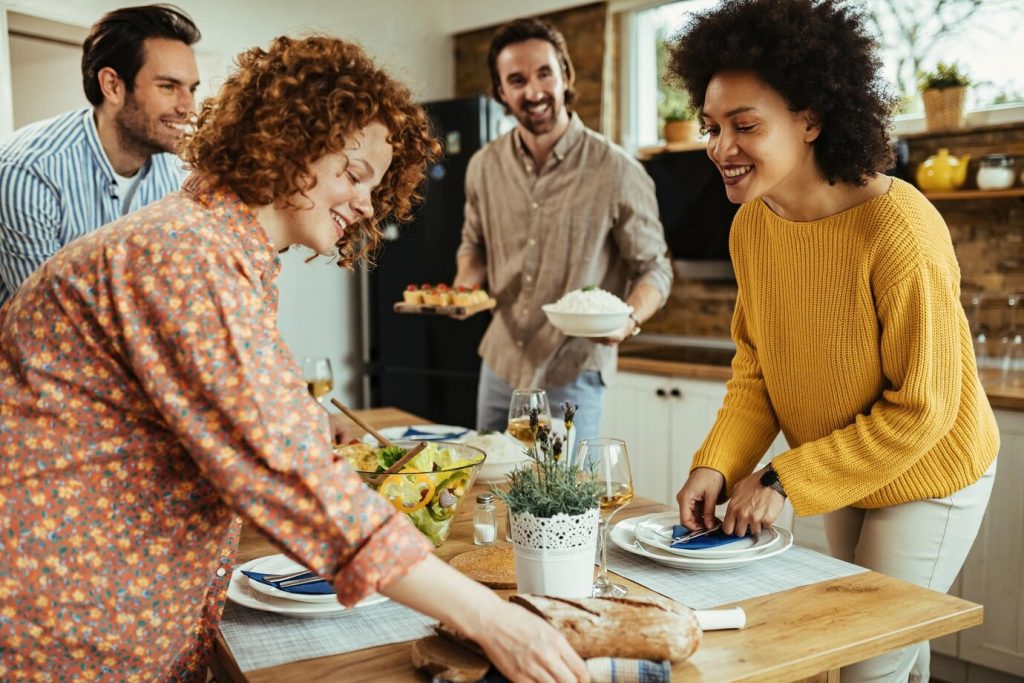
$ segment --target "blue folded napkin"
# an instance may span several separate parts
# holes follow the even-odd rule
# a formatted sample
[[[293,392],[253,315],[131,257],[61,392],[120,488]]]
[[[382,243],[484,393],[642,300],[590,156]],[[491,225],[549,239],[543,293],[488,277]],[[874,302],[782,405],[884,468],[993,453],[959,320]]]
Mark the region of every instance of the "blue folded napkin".
[[[241,570],[244,575],[254,580],[284,592],[309,595],[321,595],[332,594],[335,592],[332,586],[328,582],[324,580],[293,586],[281,588],[280,581],[276,582],[270,581],[266,579],[266,574],[251,571]]]
[[[586,664],[591,677],[592,683],[671,683],[671,664],[667,661],[658,661],[600,657],[586,660]],[[492,667],[481,683],[508,683],[508,679]]]
[[[455,439],[463,436],[470,430],[464,429],[460,431],[445,433],[441,433],[430,431],[422,431],[410,426],[406,429],[401,438],[406,439],[414,439],[426,441],[435,440],[441,441]]]
[[[675,548],[696,549],[703,549],[712,548],[732,543],[751,536],[749,532],[746,536],[739,537],[732,535],[726,535],[720,530],[707,535],[702,536],[687,542],[672,543],[671,547]],[[673,528],[673,539],[686,534],[691,531],[683,525],[675,525]]]

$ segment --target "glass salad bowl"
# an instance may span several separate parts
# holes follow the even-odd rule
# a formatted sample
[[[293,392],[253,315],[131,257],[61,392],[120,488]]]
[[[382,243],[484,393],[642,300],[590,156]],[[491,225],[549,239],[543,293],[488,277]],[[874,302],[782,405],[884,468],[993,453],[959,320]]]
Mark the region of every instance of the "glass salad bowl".
[[[379,493],[408,517],[413,524],[437,546],[441,546],[448,537],[459,507],[468,495],[487,456],[482,450],[465,444],[446,442],[431,442],[398,472],[390,475],[382,475],[383,471],[405,452],[420,442],[403,440],[391,442],[401,450],[357,444],[335,448],[336,455],[348,457],[367,486]],[[370,471],[375,459],[377,467]]]

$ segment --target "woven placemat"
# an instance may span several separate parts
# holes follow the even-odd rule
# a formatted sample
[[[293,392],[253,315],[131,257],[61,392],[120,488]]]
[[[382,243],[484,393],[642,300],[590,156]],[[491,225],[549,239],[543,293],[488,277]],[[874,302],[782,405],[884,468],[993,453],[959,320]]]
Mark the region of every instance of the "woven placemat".
[[[462,573],[486,586],[496,589],[515,589],[517,585],[515,575],[514,561],[512,548],[508,546],[495,546],[476,549],[462,553],[454,557],[449,561],[450,565]]]

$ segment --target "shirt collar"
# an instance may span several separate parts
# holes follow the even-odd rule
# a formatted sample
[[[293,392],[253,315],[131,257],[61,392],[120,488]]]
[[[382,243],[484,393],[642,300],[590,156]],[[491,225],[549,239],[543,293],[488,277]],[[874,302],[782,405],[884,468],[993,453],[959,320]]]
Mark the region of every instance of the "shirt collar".
[[[88,145],[98,166],[110,182],[115,182],[115,172],[101,143],[95,121],[93,108],[85,108],[82,119]],[[141,180],[145,178],[154,162],[151,155],[139,170],[137,177]]]
[[[569,125],[555,144],[550,155],[558,162],[561,162],[571,149],[582,137],[584,133],[584,126],[578,115],[574,112],[570,112]],[[523,140],[519,127],[517,125],[513,134],[514,148],[519,159],[531,169],[534,162]]]
[[[258,219],[255,211],[246,204],[231,190],[221,187],[212,187],[202,174],[193,171],[184,181],[181,188],[182,193],[209,209],[216,212],[224,227],[235,234],[248,259],[258,270],[265,287],[275,280],[281,269],[281,261],[274,244]]]

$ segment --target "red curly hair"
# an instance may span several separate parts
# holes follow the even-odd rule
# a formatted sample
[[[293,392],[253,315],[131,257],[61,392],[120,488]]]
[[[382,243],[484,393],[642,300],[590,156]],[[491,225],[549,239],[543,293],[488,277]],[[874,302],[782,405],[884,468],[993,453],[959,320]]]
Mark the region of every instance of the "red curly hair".
[[[227,78],[216,97],[205,100],[197,116],[195,130],[187,139],[184,155],[187,162],[214,185],[228,188],[251,206],[279,203],[297,208],[291,201],[297,193],[302,196],[316,184],[308,171],[310,164],[329,153],[343,152],[347,137],[376,121],[386,126],[394,159],[372,195],[374,218],[357,222],[337,244],[340,265],[349,269],[356,260],[368,260],[381,241],[380,216],[409,221],[427,165],[440,156],[440,147],[433,136],[424,110],[413,102],[409,89],[375,66],[363,49],[352,43],[323,35],[297,39],[278,36],[267,50],[255,47],[237,56],[237,69]]]

